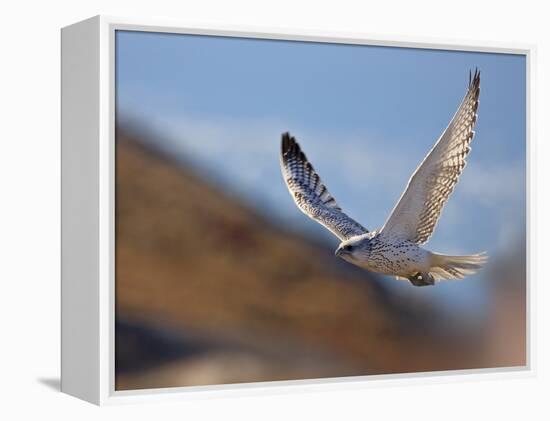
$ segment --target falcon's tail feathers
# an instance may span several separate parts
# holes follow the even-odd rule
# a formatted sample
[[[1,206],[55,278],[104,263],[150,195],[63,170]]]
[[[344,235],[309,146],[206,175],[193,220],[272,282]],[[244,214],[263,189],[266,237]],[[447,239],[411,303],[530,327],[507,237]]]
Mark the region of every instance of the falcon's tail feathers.
[[[432,253],[432,266],[428,272],[437,280],[446,279],[461,279],[468,275],[474,274],[478,270],[480,269],[487,260],[488,257],[485,252],[476,254],[461,256],[452,256]]]

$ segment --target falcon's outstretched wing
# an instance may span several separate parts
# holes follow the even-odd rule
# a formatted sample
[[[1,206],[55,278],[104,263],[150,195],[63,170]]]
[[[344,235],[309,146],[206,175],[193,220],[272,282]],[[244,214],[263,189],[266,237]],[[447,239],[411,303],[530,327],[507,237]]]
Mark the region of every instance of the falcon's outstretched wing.
[[[369,232],[365,228],[341,211],[341,209],[326,188],[294,138],[285,132],[282,136],[281,163],[282,175],[296,204],[301,211],[327,228],[338,237],[343,240]]]
[[[437,223],[444,205],[453,190],[466,163],[465,159],[471,149],[469,145],[474,136],[474,128],[477,118],[478,101],[480,89],[480,72],[476,69],[472,78],[471,73],[467,92],[459,108],[448,126],[432,149],[411,177],[405,190],[381,231],[393,236],[422,244],[426,242],[432,234]]]

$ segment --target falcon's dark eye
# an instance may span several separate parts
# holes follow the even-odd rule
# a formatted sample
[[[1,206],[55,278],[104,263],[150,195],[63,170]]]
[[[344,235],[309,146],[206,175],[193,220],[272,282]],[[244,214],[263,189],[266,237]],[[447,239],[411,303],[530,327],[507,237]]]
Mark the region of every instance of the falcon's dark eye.
[[[346,245],[342,247],[343,250],[347,252],[350,252],[352,250],[352,246],[350,245]]]

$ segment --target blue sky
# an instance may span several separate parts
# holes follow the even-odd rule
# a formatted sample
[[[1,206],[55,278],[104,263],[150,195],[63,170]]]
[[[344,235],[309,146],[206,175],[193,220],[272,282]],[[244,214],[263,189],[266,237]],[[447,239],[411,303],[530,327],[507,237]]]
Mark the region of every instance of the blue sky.
[[[445,208],[428,248],[447,253],[470,253],[485,250],[492,255],[500,255],[511,247],[519,248],[525,228],[525,188],[526,126],[525,57],[518,55],[496,54],[298,42],[118,31],[116,40],[117,50],[116,82],[118,118],[136,121],[160,135],[154,142],[192,163],[214,181],[281,223],[336,246],[338,240],[298,211],[287,192],[280,174],[278,154],[281,133],[287,130],[294,134],[333,195],[344,209],[369,229],[380,228],[402,192],[411,174],[444,129],[464,96],[470,69],[481,68],[481,88],[478,125],[467,166],[459,184]],[[461,286],[466,301],[478,291],[470,282],[468,287]],[[445,286],[442,291],[460,291],[454,286]]]

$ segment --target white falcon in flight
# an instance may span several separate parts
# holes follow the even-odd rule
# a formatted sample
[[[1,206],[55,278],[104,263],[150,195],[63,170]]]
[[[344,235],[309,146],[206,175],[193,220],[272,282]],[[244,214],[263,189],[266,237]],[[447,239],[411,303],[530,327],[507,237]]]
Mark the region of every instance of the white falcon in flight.
[[[470,77],[469,85],[465,96],[455,115],[439,139],[412,175],[405,190],[383,227],[371,232],[344,213],[327,189],[294,138],[287,133],[282,134],[281,164],[282,174],[290,193],[299,209],[308,216],[324,226],[339,238],[341,242],[334,254],[353,264],[370,271],[394,276],[398,279],[407,279],[415,286],[433,285],[439,279],[461,279],[476,272],[486,260],[486,255],[482,253],[463,256],[450,256],[431,252],[420,246],[428,241],[434,230],[442,210],[466,164],[465,158],[470,151],[470,144],[474,136],[480,88],[480,74],[477,69]]]

